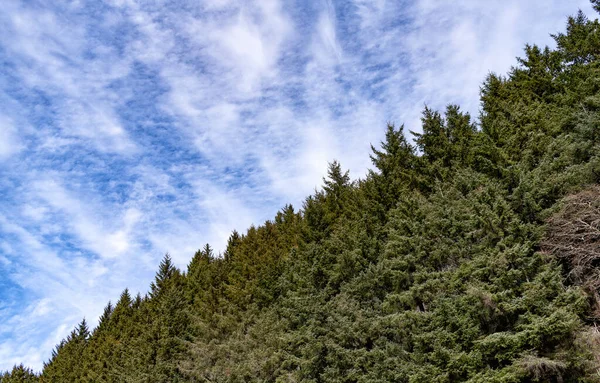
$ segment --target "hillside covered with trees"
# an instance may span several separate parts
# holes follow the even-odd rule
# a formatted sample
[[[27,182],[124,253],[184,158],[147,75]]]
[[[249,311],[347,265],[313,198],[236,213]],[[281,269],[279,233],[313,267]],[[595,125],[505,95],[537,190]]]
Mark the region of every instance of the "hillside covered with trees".
[[[186,270],[178,270],[165,255],[148,294],[133,296],[126,289],[114,304],[108,303],[97,327],[90,330],[84,320],[57,347],[39,375],[21,365],[0,376],[0,382],[435,382],[600,382],[600,194],[600,29],[600,23],[580,13],[568,19],[566,31],[555,35],[556,49],[528,45],[518,64],[505,76],[490,74],[481,87],[481,113],[477,123],[454,104],[441,111],[424,108],[421,133],[413,133],[414,143],[408,141],[402,126],[388,125],[384,141],[372,150],[373,169],[364,179],[352,181],[340,163],[332,162],[322,188],[306,199],[300,210],[287,205],[271,220],[242,234],[233,231],[223,254],[216,255],[208,244],[194,255]],[[600,13],[600,0],[591,1]]]

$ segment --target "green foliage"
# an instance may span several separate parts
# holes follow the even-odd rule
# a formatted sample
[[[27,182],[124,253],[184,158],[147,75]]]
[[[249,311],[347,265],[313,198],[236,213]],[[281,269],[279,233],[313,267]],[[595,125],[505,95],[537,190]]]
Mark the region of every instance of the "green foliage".
[[[4,373],[0,373],[0,383],[29,383],[40,382],[40,378],[38,374],[34,373],[31,369],[24,366],[25,365],[20,364],[19,366],[15,365],[12,370]]]
[[[299,212],[286,205],[275,218],[242,234],[233,231],[222,256],[216,255],[208,244],[194,255],[184,274],[165,255],[148,295],[132,297],[126,289],[114,306],[109,303],[91,335],[84,321],[56,347],[40,378],[50,382],[173,382],[184,381],[235,382],[599,382],[600,336],[596,328],[600,313],[597,221],[591,210],[597,209],[590,186],[598,183],[600,172],[600,25],[581,14],[568,19],[566,32],[555,35],[557,49],[526,46],[524,56],[506,76],[490,74],[481,87],[481,114],[477,125],[457,106],[449,105],[443,113],[425,107],[420,132],[413,132],[414,146],[405,137],[402,129],[389,124],[380,148],[372,147],[373,168],[365,179],[353,182],[337,160],[330,164],[322,189],[307,198]],[[0,377],[0,382],[33,381],[39,377],[20,365]],[[575,197],[562,198],[585,189],[586,200],[574,210],[564,210]],[[578,248],[581,232],[591,239]],[[593,7],[600,11],[600,2],[593,0]],[[575,228],[564,235],[564,228]]]

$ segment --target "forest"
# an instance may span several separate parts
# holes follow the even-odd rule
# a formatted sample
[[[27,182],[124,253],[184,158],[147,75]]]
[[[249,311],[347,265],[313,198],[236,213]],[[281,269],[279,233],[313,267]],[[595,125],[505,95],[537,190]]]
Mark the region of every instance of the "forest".
[[[600,172],[600,23],[580,12],[567,20],[566,31],[555,34],[556,48],[526,45],[523,56],[506,75],[491,74],[482,82],[480,115],[475,119],[454,104],[441,111],[424,107],[421,126],[410,141],[403,126],[387,125],[384,141],[372,147],[372,170],[362,179],[352,181],[340,162],[331,162],[321,188],[305,199],[302,207],[284,206],[273,219],[244,233],[232,232],[223,254],[216,254],[208,243],[194,254],[185,270],[177,269],[165,254],[147,294],[134,296],[126,289],[113,303],[108,302],[96,328],[91,329],[84,319],[54,350],[40,373],[22,365],[0,374],[0,383],[19,382],[417,382],[600,382]],[[600,0],[591,0],[595,9],[600,13]]]

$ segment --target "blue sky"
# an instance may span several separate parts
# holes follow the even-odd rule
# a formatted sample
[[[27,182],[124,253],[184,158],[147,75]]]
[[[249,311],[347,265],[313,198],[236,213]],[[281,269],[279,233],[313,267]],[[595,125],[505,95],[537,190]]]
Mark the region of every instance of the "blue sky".
[[[337,159],[358,178],[369,168],[369,145],[381,141],[386,121],[405,123],[407,129],[419,130],[419,115],[425,103],[437,109],[454,102],[477,116],[479,85],[489,71],[506,73],[526,43],[553,44],[549,34],[564,29],[566,17],[580,9],[594,16],[586,0],[494,0],[416,1],[356,0],[352,1],[256,0],[60,0],[2,0],[0,20],[0,371],[22,361],[39,370],[53,348],[84,316],[93,326],[108,300],[115,300],[125,287],[145,293],[161,258],[168,251],[181,268],[205,242],[220,250],[233,229],[240,231],[271,218],[286,203],[297,205],[319,185],[330,160]]]

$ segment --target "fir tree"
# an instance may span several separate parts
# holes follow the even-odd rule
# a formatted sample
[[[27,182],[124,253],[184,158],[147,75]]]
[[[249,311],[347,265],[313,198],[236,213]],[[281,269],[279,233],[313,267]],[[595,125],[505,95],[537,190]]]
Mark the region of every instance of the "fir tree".
[[[171,284],[173,276],[176,274],[176,269],[172,262],[171,256],[167,253],[163,258],[159,266],[159,269],[155,277],[155,280],[151,283],[150,288],[150,296],[155,299],[164,290]]]

